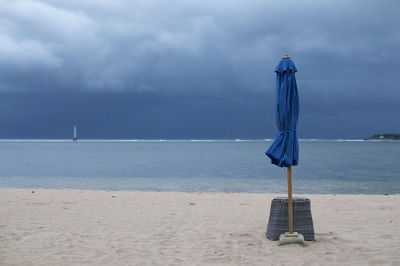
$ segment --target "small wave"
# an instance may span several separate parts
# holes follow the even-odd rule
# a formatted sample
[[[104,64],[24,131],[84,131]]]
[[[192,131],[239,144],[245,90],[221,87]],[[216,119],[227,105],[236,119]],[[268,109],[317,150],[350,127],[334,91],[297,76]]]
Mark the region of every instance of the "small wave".
[[[333,141],[344,142],[362,142],[366,140],[361,139],[336,139]]]
[[[0,142],[72,142],[72,139],[0,139]]]
[[[323,141],[330,142],[362,142],[366,140],[360,139],[316,139],[312,138],[314,139],[299,139],[299,141],[310,142],[325,142]]]

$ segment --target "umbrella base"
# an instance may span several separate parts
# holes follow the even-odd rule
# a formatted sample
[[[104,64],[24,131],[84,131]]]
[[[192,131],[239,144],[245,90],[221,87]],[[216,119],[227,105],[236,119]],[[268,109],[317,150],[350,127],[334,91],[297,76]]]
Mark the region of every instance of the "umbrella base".
[[[289,227],[288,219],[288,201],[287,197],[277,197],[272,200],[271,205],[266,235],[267,238],[274,241],[279,240],[280,235],[288,231]],[[309,198],[297,197],[293,197],[293,231],[297,232],[303,235],[305,241],[315,241],[313,222],[311,212],[311,207]]]
[[[287,232],[285,234],[281,234],[279,240],[279,245],[295,244],[299,244],[304,245],[304,239],[303,235],[296,232],[295,232],[291,234]]]

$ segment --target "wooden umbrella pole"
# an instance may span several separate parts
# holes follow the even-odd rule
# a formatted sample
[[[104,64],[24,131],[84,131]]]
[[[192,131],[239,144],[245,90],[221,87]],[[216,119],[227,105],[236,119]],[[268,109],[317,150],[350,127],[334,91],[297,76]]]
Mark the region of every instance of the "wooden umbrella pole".
[[[288,166],[287,172],[288,180],[288,208],[289,226],[289,233],[292,234],[293,232],[293,217],[292,200],[292,188],[291,171],[291,166]]]

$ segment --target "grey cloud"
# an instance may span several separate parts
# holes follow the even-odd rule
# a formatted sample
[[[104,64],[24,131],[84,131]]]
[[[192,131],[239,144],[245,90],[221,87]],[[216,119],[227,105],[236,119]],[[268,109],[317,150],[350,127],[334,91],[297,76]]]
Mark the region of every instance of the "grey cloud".
[[[211,109],[218,104],[226,108],[220,112],[227,115],[236,107],[243,112],[243,117],[258,117],[253,122],[265,125],[258,133],[248,124],[241,134],[245,136],[271,137],[274,131],[273,114],[255,114],[260,110],[273,112],[274,78],[273,69],[283,54],[290,53],[299,70],[297,77],[300,92],[303,118],[315,121],[329,121],[344,129],[336,135],[344,136],[356,126],[342,117],[342,113],[354,112],[353,119],[359,121],[358,132],[346,135],[354,136],[379,130],[400,130],[390,122],[383,123],[379,117],[393,119],[400,114],[397,105],[400,99],[397,83],[400,37],[397,29],[400,24],[397,12],[399,5],[396,1],[226,1],[55,1],[0,1],[0,94],[19,93],[13,101],[21,103],[37,94],[51,94],[52,102],[71,91],[87,100],[87,105],[97,105],[86,95],[103,94],[133,95],[130,99],[152,96],[161,106],[175,98],[201,102],[201,106]],[[328,127],[321,129],[305,120],[306,127],[300,127],[305,136],[335,136]],[[201,110],[178,104],[182,113],[191,113],[201,121],[203,131],[211,132],[205,118],[211,114],[203,111],[202,118],[197,113]],[[42,117],[56,108],[50,106],[39,112]],[[122,98],[116,97],[108,104],[117,106]],[[152,119],[145,112],[137,120]],[[116,120],[127,118],[116,111]],[[64,120],[74,120],[66,114]],[[176,116],[179,110],[169,111]],[[149,130],[153,127],[143,122]],[[372,121],[377,127],[370,128]],[[166,132],[171,128],[164,126]],[[151,105],[156,111],[157,105]],[[213,132],[210,137],[219,133]]]

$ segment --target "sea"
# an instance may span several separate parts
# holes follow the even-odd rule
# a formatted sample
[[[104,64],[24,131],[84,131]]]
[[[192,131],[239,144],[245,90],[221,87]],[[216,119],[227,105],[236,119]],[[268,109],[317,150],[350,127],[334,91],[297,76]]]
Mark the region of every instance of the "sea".
[[[0,140],[0,188],[33,188],[112,190],[206,192],[283,193],[287,193],[287,169],[272,165],[264,153],[273,140],[238,140],[79,140],[75,143],[70,140]],[[400,141],[378,140],[379,141],[303,139],[299,141],[300,149],[299,165],[292,168],[293,193],[298,194],[308,193],[327,194],[400,194]]]

